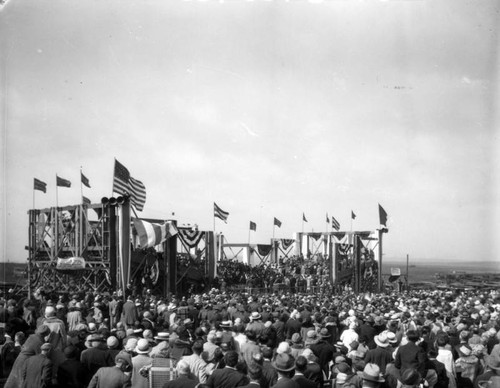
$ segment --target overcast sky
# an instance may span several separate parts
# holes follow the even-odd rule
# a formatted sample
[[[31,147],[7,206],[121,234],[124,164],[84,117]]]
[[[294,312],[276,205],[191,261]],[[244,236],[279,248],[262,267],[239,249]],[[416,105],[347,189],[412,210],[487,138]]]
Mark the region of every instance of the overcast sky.
[[[384,240],[384,254],[389,258],[409,257],[425,260],[498,260],[500,219],[499,134],[499,2],[491,0],[367,1],[207,1],[121,0],[117,1],[11,0],[0,11],[2,118],[2,255],[11,262],[27,259],[28,211],[33,205],[33,177],[48,183],[48,192],[35,192],[35,208],[56,206],[55,173],[73,183],[71,188],[58,188],[59,206],[81,203],[80,166],[93,187],[82,192],[94,202],[111,195],[114,157],[147,186],[147,201],[141,217],[168,219],[173,213],[180,224],[198,224],[201,230],[213,230],[213,201],[230,213],[227,225],[217,220],[216,227],[232,243],[248,243],[248,221],[257,223],[257,232],[251,234],[251,243],[270,243],[274,216],[283,222],[274,236],[287,238],[302,230],[302,212],[307,216],[304,231],[326,231],[325,214],[334,215],[346,231],[351,229],[351,209],[357,216],[352,225],[353,230],[378,229],[378,202],[388,211],[390,229]]]

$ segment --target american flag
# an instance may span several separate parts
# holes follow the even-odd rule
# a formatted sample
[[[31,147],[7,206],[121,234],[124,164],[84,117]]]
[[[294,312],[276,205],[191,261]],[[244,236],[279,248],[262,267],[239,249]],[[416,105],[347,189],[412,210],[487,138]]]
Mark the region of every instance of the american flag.
[[[214,202],[214,216],[222,220],[227,223],[227,219],[230,213],[223,210]]]
[[[338,230],[336,231],[340,230],[340,224],[332,215],[332,225],[333,229]]]
[[[131,177],[129,172],[127,168],[115,159],[114,177],[113,184],[113,192],[122,195],[129,195],[131,203],[138,211],[142,211],[144,207],[146,200],[146,189],[143,183],[140,181]]]

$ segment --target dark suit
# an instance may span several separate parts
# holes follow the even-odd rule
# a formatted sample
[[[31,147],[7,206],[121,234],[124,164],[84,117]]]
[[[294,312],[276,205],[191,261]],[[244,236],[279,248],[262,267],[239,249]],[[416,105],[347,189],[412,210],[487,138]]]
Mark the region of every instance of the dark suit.
[[[383,348],[383,347],[378,346],[374,349],[370,349],[366,354],[364,360],[365,363],[374,363],[380,367],[381,373],[385,374],[386,369],[386,365],[392,362],[392,355],[388,348],[388,347]]]
[[[299,384],[300,388],[320,388],[318,384],[318,383],[315,382],[306,378],[303,374],[295,374],[295,376],[291,379],[297,382]]]
[[[277,382],[272,388],[300,388],[300,385],[295,381],[291,379],[286,377],[281,377]]]
[[[213,371],[212,375],[208,378],[206,384],[213,388],[232,388],[242,386],[249,383],[247,376],[236,370],[228,367],[221,369],[217,369]]]
[[[325,340],[322,340],[315,344],[310,346],[310,348],[313,352],[318,358],[318,363],[327,376],[328,374],[328,365],[332,358],[335,351],[335,347]]]
[[[122,370],[115,366],[113,367],[106,367],[100,368],[97,372],[92,378],[87,388],[126,388],[131,387],[130,376],[127,376]]]
[[[86,376],[85,383],[88,383],[93,376],[98,370],[99,368],[114,365],[114,360],[111,359],[108,351],[104,348],[90,348],[85,350],[81,353],[80,360],[86,369]]]
[[[163,388],[193,388],[199,383],[195,380],[191,379],[184,375],[180,375],[177,379],[169,381],[166,382],[163,386]]]
[[[399,348],[396,354],[394,364],[396,368],[401,370],[401,372],[407,369],[411,368],[415,369],[419,372],[421,376],[426,376],[426,370],[425,365],[427,357],[425,351],[421,347],[410,341],[406,344],[400,347]]]
[[[60,387],[73,388],[83,388],[85,385],[86,369],[84,365],[79,361],[74,359],[68,359],[61,364],[60,364],[58,368],[57,377],[58,383]]]

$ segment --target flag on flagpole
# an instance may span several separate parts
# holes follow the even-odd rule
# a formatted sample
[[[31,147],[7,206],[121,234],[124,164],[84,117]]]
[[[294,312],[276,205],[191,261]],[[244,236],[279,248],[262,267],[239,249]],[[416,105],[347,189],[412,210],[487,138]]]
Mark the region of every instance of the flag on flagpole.
[[[329,224],[330,223],[330,219],[329,218],[328,213],[326,213],[326,223]]]
[[[380,204],[379,205],[379,215],[380,225],[382,225],[385,227],[387,227],[387,214],[385,210],[384,210]]]
[[[82,196],[82,204],[86,205],[90,205],[91,204],[91,200],[88,198],[84,196]]]
[[[62,178],[56,175],[57,186],[62,187],[71,187],[71,182],[68,180]]]
[[[88,178],[81,172],[81,180],[82,184],[89,188],[91,188],[91,186],[90,186]]]
[[[140,181],[131,177],[130,173],[127,168],[115,159],[114,175],[113,184],[113,192],[122,195],[129,195],[131,203],[138,211],[142,211],[144,207],[146,200],[146,189],[143,183]]]
[[[356,218],[356,214],[351,210],[351,218],[354,220]]]
[[[34,178],[34,190],[37,190],[42,191],[45,193],[46,193],[47,187],[46,188],[47,184],[46,183],[36,178]]]
[[[336,231],[340,230],[340,224],[332,215],[332,225],[333,229],[338,230]]]
[[[230,213],[223,210],[214,202],[214,216],[220,219],[226,223],[227,223],[227,219]]]
[[[251,221],[250,222],[250,230],[256,231],[256,223]]]
[[[276,218],[274,218],[274,225],[280,228],[282,223],[281,222],[281,221]]]
[[[305,213],[303,213],[303,220],[304,222],[308,222],[308,221],[305,216]]]

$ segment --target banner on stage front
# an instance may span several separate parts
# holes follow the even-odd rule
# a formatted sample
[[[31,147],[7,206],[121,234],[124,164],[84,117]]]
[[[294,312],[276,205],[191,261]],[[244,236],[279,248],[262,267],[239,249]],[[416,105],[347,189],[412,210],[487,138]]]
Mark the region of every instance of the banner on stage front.
[[[71,257],[69,258],[58,258],[57,260],[56,269],[61,270],[78,270],[85,269],[85,259],[81,257]]]

